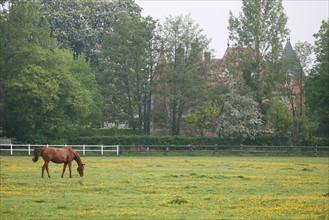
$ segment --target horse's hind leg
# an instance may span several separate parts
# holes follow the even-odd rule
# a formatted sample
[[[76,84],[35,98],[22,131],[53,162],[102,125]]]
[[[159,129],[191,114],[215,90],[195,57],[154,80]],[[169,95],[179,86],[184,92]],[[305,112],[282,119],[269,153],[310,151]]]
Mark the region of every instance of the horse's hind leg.
[[[44,178],[44,175],[45,163],[42,167],[42,178]]]

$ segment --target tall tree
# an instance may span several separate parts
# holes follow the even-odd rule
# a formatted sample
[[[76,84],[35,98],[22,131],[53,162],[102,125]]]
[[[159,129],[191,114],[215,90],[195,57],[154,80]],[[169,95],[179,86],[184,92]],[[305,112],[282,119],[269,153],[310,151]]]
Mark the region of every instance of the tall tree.
[[[306,118],[305,113],[305,101],[304,94],[305,96],[304,87],[305,73],[309,73],[310,57],[312,50],[312,46],[307,43],[302,43],[298,42],[295,46],[295,50],[293,49],[289,40],[288,40],[285,47],[281,60],[283,74],[281,74],[286,76],[284,92],[290,104],[290,109],[292,117],[291,130],[290,129],[291,139],[292,143],[297,144],[302,143],[306,138],[310,141],[310,135],[305,136],[306,132],[307,133],[311,134],[314,126],[310,123],[309,119]]]
[[[169,126],[171,131],[170,134],[175,135],[181,134],[180,133],[183,115],[190,109],[194,107],[204,99],[205,93],[205,81],[206,75],[202,63],[202,55],[204,50],[208,47],[209,41],[198,26],[189,15],[187,16],[168,17],[161,27],[161,39],[163,43],[163,47],[162,56],[165,61],[163,68],[158,69],[160,75],[159,80],[160,89],[158,91],[156,104],[163,106],[162,110],[164,118],[167,122],[165,126]]]
[[[82,126],[91,125],[94,121],[98,126],[101,114],[97,100],[99,100],[99,94],[95,85],[95,79],[91,73],[88,64],[81,58],[74,60],[69,51],[62,51],[58,49],[49,50],[38,46],[31,46],[22,49],[16,53],[13,63],[15,67],[11,70],[15,76],[5,82],[5,87],[6,130],[8,135],[22,141],[43,142],[48,142],[52,140],[57,140],[66,141],[74,132],[78,127]]]
[[[51,27],[51,33],[58,41],[62,47],[71,49],[76,59],[81,53],[86,54],[87,60],[90,60],[93,70],[97,71],[97,77],[105,102],[105,110],[107,117],[107,121],[115,123],[124,123],[135,129],[140,129],[144,126],[145,133],[149,133],[150,127],[150,119],[149,115],[150,103],[150,84],[154,67],[152,59],[153,57],[151,50],[153,46],[151,35],[154,23],[150,18],[142,19],[141,14],[141,9],[133,0],[113,1],[75,0],[54,1],[44,0],[43,9],[46,13]],[[149,87],[146,93],[146,87]]]
[[[155,23],[150,17],[142,18],[140,14],[131,15],[126,10],[117,15],[117,20],[113,27],[113,33],[107,37],[102,53],[102,58],[98,80],[106,103],[107,121],[114,123],[123,123],[128,124],[130,128],[144,131],[149,134],[150,124],[149,111],[151,85],[153,81],[154,58],[152,52],[154,49],[154,36],[153,32],[155,28]]]
[[[0,127],[5,127],[6,115],[5,101],[6,91],[6,82],[15,76],[12,70],[15,66],[14,65],[15,55],[21,48],[33,45],[40,45],[47,48],[54,48],[55,42],[49,37],[49,27],[47,21],[43,18],[39,12],[40,5],[36,2],[26,1],[1,1],[0,22],[0,94]]]
[[[51,35],[57,39],[61,46],[61,47],[72,50],[73,55],[76,59],[80,54],[85,54],[86,58],[90,61],[92,66],[98,65],[98,58],[100,54],[105,37],[112,33],[113,26],[117,19],[117,14],[123,11],[127,11],[130,15],[140,14],[141,9],[133,0],[111,1],[79,0],[43,0],[42,10],[45,14],[50,24],[51,30]]]
[[[282,51],[282,44],[289,32],[287,28],[286,29],[287,18],[283,10],[282,1],[280,0],[255,0],[251,1],[247,0],[243,0],[242,13],[237,17],[233,16],[232,12],[230,12],[228,30],[229,28],[229,39],[235,43],[234,46],[244,48],[249,48],[254,52],[249,53],[249,57],[248,68],[244,68],[244,77],[249,79],[246,83],[248,83],[257,90],[254,89],[255,98],[259,104],[263,107],[264,95],[271,96],[275,80],[278,71],[275,67],[278,61]]]
[[[50,38],[49,31],[49,26],[47,20],[39,13],[40,5],[39,3],[28,1],[13,1],[9,2],[5,2],[6,6],[2,6],[7,9],[0,12],[0,42],[1,46],[0,61],[1,67],[0,71],[1,75],[0,75],[3,80],[12,77],[11,72],[11,68],[13,68],[12,62],[14,58],[15,52],[26,46],[35,45],[39,45],[46,48],[52,48],[55,46],[55,42]]]
[[[299,61],[302,69],[305,75],[309,75],[310,72],[312,67],[313,61],[312,55],[314,48],[311,43],[305,42],[301,42],[299,41],[295,44],[294,49],[294,50]]]
[[[316,39],[315,44],[315,50],[316,60],[315,65],[306,80],[305,88],[306,90],[306,100],[308,115],[315,121],[319,121],[318,135],[322,136],[329,137],[329,72],[329,24],[328,20],[323,20],[319,32],[313,35]]]
[[[299,103],[298,109],[299,109],[300,116],[304,116],[305,114],[305,109],[304,111],[305,104],[304,97],[305,95],[304,90],[304,86],[305,76],[309,75],[311,69],[312,59],[313,46],[309,43],[305,42],[296,42],[294,50],[296,54],[296,58],[300,67],[300,69],[299,73],[295,78],[297,82],[297,86],[300,92],[299,97],[298,103]]]
[[[16,138],[21,141],[46,142],[57,139],[67,139],[77,127],[99,123],[101,115],[99,106],[101,101],[99,92],[97,88],[95,78],[84,58],[82,57],[74,61],[69,51],[58,49],[54,40],[51,39],[48,23],[40,12],[40,6],[37,2],[23,1],[14,1],[10,6],[9,13],[5,16],[1,16],[0,37],[6,42],[2,45],[1,56],[1,74],[3,89],[1,93],[1,100],[3,104],[4,116],[3,123],[8,136]]]

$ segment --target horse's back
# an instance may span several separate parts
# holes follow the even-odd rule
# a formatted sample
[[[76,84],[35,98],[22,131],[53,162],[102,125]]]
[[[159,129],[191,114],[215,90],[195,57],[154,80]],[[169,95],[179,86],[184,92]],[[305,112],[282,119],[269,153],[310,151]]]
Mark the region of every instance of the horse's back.
[[[43,151],[43,155],[44,160],[51,161],[55,163],[62,163],[72,161],[73,158],[72,149],[66,147],[64,148],[47,148]]]

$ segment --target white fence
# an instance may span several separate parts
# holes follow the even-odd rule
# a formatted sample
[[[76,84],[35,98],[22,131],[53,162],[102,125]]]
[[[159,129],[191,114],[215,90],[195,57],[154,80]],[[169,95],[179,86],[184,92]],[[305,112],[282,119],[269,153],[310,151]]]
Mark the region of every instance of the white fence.
[[[13,155],[15,151],[17,152],[19,151],[28,152],[28,155],[31,155],[31,152],[36,148],[60,147],[69,147],[75,150],[75,151],[82,152],[82,155],[85,155],[87,151],[88,152],[100,152],[101,155],[104,155],[105,152],[115,152],[117,156],[118,154],[119,156],[119,145],[47,145],[49,144],[43,145],[22,144],[0,144],[0,151],[10,151],[10,155]]]
[[[75,150],[82,153],[82,155],[86,155],[86,152],[94,152],[97,154],[104,155],[104,153],[113,152],[118,156],[121,155],[137,154],[142,155],[147,155],[155,153],[162,153],[166,154],[177,153],[193,154],[200,153],[211,153],[215,154],[220,153],[236,153],[247,154],[245,153],[271,155],[269,154],[291,155],[310,155],[329,156],[329,146],[259,146],[249,145],[230,146],[208,145],[137,145],[52,145],[22,144],[0,144],[0,156],[2,152],[10,152],[10,155],[14,155],[14,152],[26,152],[31,155],[35,148],[58,147],[70,147]]]

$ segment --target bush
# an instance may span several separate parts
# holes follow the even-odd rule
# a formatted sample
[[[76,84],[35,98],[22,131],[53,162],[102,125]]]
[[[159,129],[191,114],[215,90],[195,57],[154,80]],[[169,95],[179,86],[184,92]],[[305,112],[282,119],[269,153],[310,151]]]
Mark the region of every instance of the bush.
[[[116,135],[112,136],[100,136],[80,137],[70,143],[71,144],[83,144],[94,145],[98,144],[111,145],[242,145],[240,144],[246,145],[269,146],[274,146],[287,145],[288,141],[288,138],[277,137],[267,136],[261,136],[253,140],[246,140],[242,142],[240,139],[235,139],[212,137],[198,137],[176,136],[160,136],[138,135]]]

